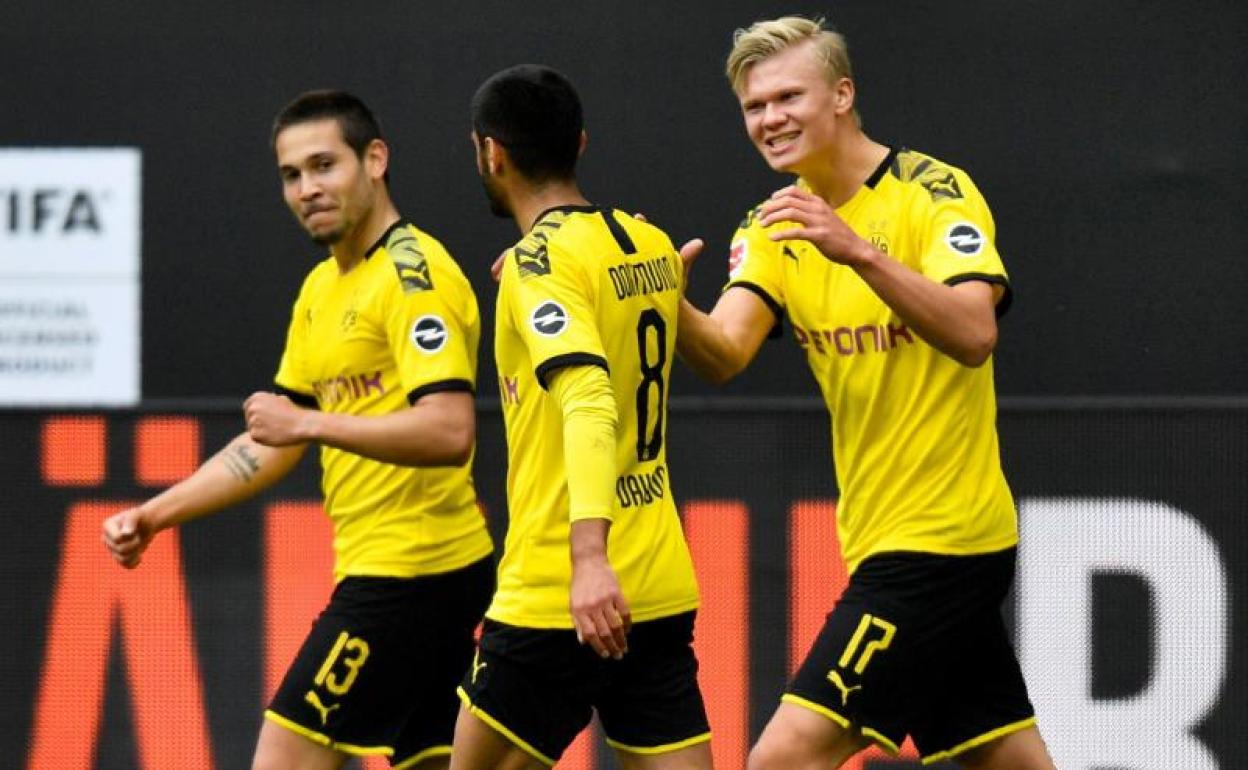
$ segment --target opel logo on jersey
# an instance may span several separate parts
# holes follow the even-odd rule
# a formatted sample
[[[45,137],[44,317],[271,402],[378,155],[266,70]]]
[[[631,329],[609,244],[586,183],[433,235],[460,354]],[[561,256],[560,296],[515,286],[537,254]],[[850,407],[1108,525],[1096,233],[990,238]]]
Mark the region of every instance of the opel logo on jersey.
[[[449,335],[444,321],[438,315],[426,315],[417,319],[413,325],[410,336],[412,341],[418,349],[427,354],[435,353],[443,348]]]
[[[566,310],[554,300],[543,302],[530,315],[530,324],[534,331],[544,336],[553,337],[562,333],[567,327],[569,319]]]
[[[954,250],[963,255],[970,256],[977,254],[982,250],[985,240],[979,229],[970,223],[962,222],[951,227],[945,239],[946,243]]]

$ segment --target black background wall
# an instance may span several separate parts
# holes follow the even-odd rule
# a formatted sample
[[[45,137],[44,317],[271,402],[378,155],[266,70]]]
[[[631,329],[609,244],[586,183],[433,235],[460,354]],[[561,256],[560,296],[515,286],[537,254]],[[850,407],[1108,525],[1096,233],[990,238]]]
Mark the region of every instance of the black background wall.
[[[768,170],[745,139],[735,102],[721,72],[733,28],[791,11],[827,15],[850,39],[867,131],[879,140],[918,148],[969,170],[991,203],[1018,300],[1004,325],[997,361],[1000,390],[1006,395],[1243,393],[1248,382],[1248,330],[1239,308],[1248,277],[1248,220],[1238,186],[1248,169],[1248,102],[1242,98],[1248,13],[1242,4],[1203,0],[1167,4],[1114,1],[776,3],[702,0],[677,3],[565,2],[176,3],[7,0],[0,25],[0,146],[132,145],[143,149],[143,393],[145,397],[240,396],[271,381],[293,295],[317,254],[281,204],[267,133],[273,113],[299,90],[330,85],[356,91],[379,113],[394,149],[393,186],[404,213],[445,240],[478,288],[488,325],[482,356],[482,393],[493,395],[489,263],[517,234],[485,211],[468,141],[468,97],[483,77],[512,62],[543,61],[567,71],[583,91],[591,139],[582,179],[590,199],[645,213],[678,239],[704,235],[710,244],[690,293],[705,306],[724,278],[727,241],[742,212],[785,181]],[[728,393],[811,393],[794,344],[765,350],[762,361]],[[683,372],[674,393],[705,392]]]

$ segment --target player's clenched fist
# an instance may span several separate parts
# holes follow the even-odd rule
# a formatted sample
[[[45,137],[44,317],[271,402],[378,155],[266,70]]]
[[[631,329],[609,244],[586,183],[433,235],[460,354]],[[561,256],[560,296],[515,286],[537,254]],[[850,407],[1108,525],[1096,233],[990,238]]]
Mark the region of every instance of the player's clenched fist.
[[[140,562],[142,554],[150,542],[155,532],[154,528],[138,508],[131,508],[107,518],[103,523],[102,539],[115,560],[125,568],[135,568]]]
[[[284,446],[304,441],[299,432],[305,410],[294,405],[287,397],[267,392],[258,392],[252,394],[244,403],[244,413],[247,429],[252,439],[259,443],[270,446]]]

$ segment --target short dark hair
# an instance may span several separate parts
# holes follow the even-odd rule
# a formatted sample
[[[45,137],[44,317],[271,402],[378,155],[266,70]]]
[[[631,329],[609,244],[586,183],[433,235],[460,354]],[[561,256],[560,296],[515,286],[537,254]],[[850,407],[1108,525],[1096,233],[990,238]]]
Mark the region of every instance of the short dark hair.
[[[345,143],[353,149],[358,157],[362,158],[367,147],[374,140],[382,139],[379,123],[366,105],[357,96],[338,90],[315,90],[302,93],[284,107],[276,116],[273,123],[271,141],[275,145],[279,134],[290,126],[318,120],[333,119],[339,124]]]
[[[580,99],[568,78],[558,71],[542,65],[522,64],[501,71],[491,76],[478,88],[472,100],[472,125],[479,138],[493,138],[504,146],[517,169],[525,176],[535,181],[573,177],[580,148],[580,139],[583,129],[583,114]]]

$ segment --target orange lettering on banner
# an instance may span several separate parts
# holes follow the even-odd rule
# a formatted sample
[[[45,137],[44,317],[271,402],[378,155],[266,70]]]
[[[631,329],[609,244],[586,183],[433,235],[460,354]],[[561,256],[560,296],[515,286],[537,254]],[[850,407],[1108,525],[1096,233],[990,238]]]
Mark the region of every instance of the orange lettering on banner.
[[[264,516],[264,600],[265,658],[263,700],[268,704],[319,613],[326,605],[333,588],[332,528],[320,502],[283,501],[267,507]]]
[[[134,442],[135,459],[134,464],[136,480],[141,484],[151,486],[165,486],[174,484],[193,473],[200,464],[200,422],[195,418],[162,416],[140,419],[135,427]]]
[[[823,626],[826,616],[845,589],[848,579],[835,526],[836,503],[830,500],[811,500],[796,502],[790,509],[790,622],[789,672],[793,673],[800,664]],[[845,764],[843,770],[863,770],[869,765],[876,768],[883,762],[895,757],[875,747],[860,753]],[[896,759],[909,760],[919,756],[908,738]]]
[[[151,543],[138,570],[128,571],[113,563],[100,543],[100,521],[134,503],[111,501],[77,503],[69,509],[58,577],[50,611],[45,659],[36,699],[29,768],[35,770],[91,767],[99,735],[114,619],[119,618],[126,675],[134,710],[137,754],[143,769],[214,767],[205,713],[202,682],[198,665],[176,529],[164,532]]]
[[[316,618],[327,603],[333,587],[332,527],[319,502],[284,501],[268,507],[265,512],[264,608],[265,648],[264,705],[268,704]],[[381,756],[362,757],[358,763],[363,770],[383,770],[389,767],[387,760]]]
[[[65,416],[46,418],[41,427],[41,476],[46,484],[53,486],[94,486],[103,482],[106,472],[106,423],[104,418],[96,416]]]
[[[830,500],[808,500],[794,503],[789,513],[790,548],[789,563],[790,595],[788,671],[790,675],[796,671],[822,627],[826,616],[845,588],[847,577],[836,531],[835,502]]]
[[[700,663],[699,680],[713,733],[712,750],[716,767],[744,767],[748,750],[749,658],[749,510],[740,501],[691,501],[684,506],[684,526],[702,591],[695,631],[695,647]]]

